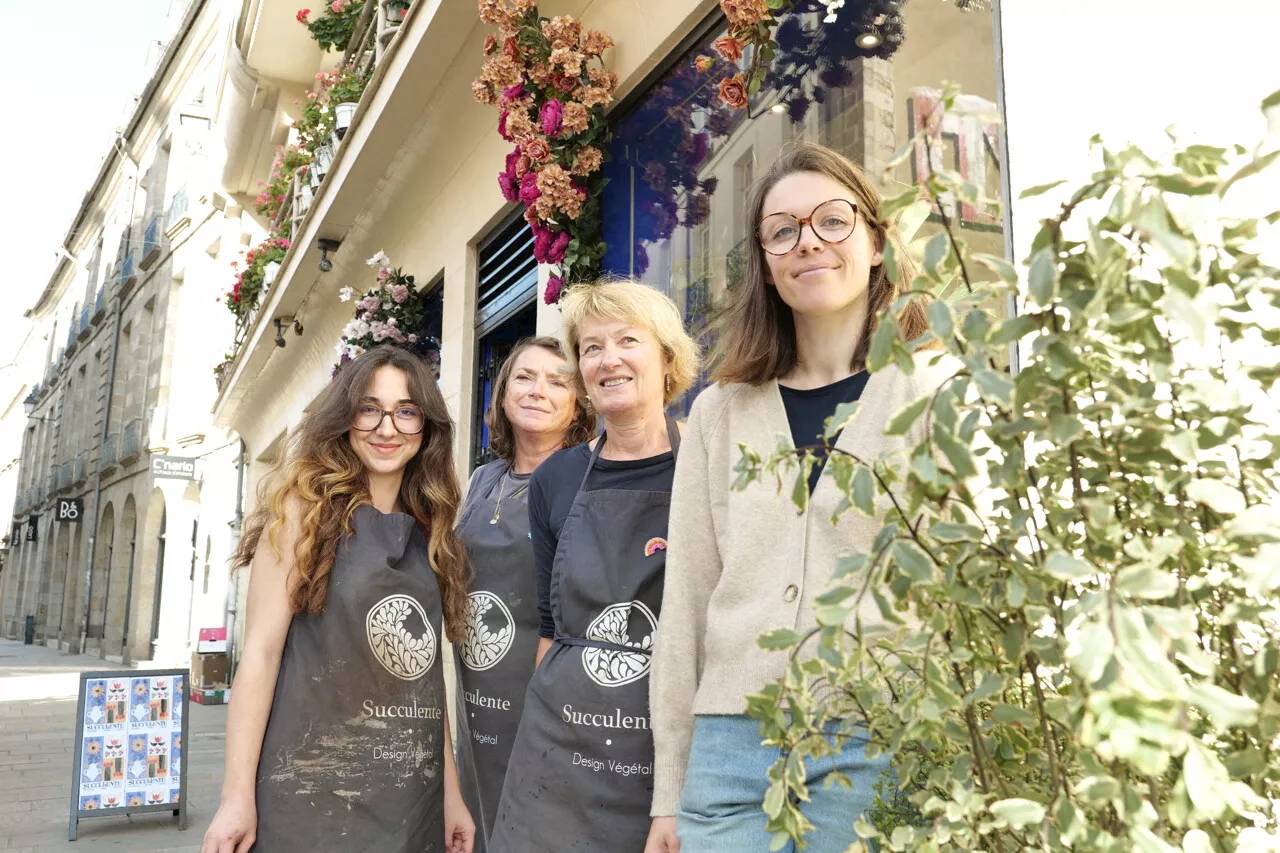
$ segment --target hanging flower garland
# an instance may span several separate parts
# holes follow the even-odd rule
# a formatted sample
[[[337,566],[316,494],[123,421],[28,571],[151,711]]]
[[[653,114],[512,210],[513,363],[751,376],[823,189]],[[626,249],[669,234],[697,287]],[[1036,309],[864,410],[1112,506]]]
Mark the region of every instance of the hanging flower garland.
[[[376,267],[376,283],[357,298],[353,287],[344,287],[339,292],[339,299],[344,302],[354,302],[355,317],[347,324],[335,349],[340,361],[334,365],[333,372],[368,350],[384,343],[402,344],[420,350],[440,346],[435,340],[422,340],[419,333],[425,315],[425,307],[414,285],[414,276],[404,274],[401,268],[392,267],[390,259],[382,250],[366,261],[368,266]]]
[[[498,180],[504,199],[521,202],[535,238],[534,252],[537,262],[556,266],[543,299],[549,304],[557,303],[565,286],[598,278],[605,245],[600,238],[600,193],[605,183],[601,171],[608,132],[604,109],[612,102],[618,76],[604,68],[601,55],[615,43],[606,33],[582,29],[580,23],[570,16],[539,17],[535,0],[478,0],[481,21],[498,29],[498,38],[488,35],[484,48],[486,59],[481,76],[471,85],[476,101],[498,107],[498,133],[517,146],[509,153]]]

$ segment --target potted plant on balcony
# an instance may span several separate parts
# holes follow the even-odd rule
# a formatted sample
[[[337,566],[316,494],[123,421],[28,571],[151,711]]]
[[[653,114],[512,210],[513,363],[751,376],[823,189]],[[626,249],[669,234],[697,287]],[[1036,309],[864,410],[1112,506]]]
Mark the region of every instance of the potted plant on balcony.
[[[348,45],[364,7],[364,0],[334,0],[324,4],[323,8],[315,18],[311,19],[312,10],[304,8],[297,12],[296,19],[299,23],[307,27],[312,36],[323,50],[344,51]]]
[[[238,271],[232,289],[225,295],[227,308],[236,316],[238,334],[250,325],[253,316],[258,307],[262,294],[268,289],[270,282],[267,278],[267,267],[273,263],[277,265],[283,260],[291,244],[288,239],[272,236],[244,254],[241,259],[233,262],[232,267]]]
[[[334,133],[340,142],[350,125],[359,102],[368,83],[368,76],[356,70],[344,68],[339,69],[325,94],[327,103],[332,107],[334,121]]]
[[[312,160],[312,154],[296,145],[278,146],[269,179],[265,182],[259,182],[262,189],[255,200],[255,211],[271,219],[276,217],[290,192],[294,175],[300,168],[307,168]]]
[[[387,24],[391,26],[398,26],[406,16],[412,0],[384,0],[383,5],[385,12]]]

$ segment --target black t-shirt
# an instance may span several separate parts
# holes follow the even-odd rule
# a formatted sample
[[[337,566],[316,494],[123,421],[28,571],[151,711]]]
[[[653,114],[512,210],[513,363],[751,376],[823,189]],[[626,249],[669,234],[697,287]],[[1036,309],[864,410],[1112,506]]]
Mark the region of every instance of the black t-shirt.
[[[537,579],[541,637],[553,638],[555,633],[550,601],[552,569],[561,531],[574,501],[590,460],[591,448],[587,443],[557,451],[541,463],[530,478],[528,503],[530,528]],[[621,461],[599,458],[586,481],[585,490],[611,489],[671,492],[675,468],[674,455],[668,452],[651,458]]]
[[[838,405],[859,399],[869,377],[867,371],[861,371],[835,383],[818,388],[801,390],[779,385],[794,444],[797,448],[824,444],[825,421],[833,415]],[[826,450],[817,450],[818,463],[812,469],[809,476],[809,491],[811,495],[819,480],[826,460]],[[833,445],[839,436],[838,432],[830,441]]]

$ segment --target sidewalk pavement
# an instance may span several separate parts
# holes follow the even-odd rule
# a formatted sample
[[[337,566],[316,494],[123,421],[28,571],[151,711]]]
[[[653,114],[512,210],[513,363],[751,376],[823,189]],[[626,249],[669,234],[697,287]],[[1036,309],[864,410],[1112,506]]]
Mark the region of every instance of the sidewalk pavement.
[[[72,792],[72,754],[75,746],[78,673],[121,668],[96,658],[64,654],[53,649],[0,639],[0,851],[7,853],[82,853],[106,849],[120,853],[198,853],[204,833],[216,810],[222,777],[226,707],[190,704],[186,756],[188,830],[179,831],[176,817],[166,813],[81,819],[76,843],[67,841]]]

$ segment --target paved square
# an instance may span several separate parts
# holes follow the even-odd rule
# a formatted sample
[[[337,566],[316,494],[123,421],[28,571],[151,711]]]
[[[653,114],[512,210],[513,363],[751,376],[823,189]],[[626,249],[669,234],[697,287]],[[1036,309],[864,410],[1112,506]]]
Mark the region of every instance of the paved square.
[[[226,706],[206,707],[190,702],[186,757],[188,830],[179,831],[176,816],[157,814],[81,819],[76,843],[67,840],[72,784],[72,754],[75,743],[76,692],[81,671],[117,669],[115,665],[91,657],[66,655],[51,649],[0,639],[0,849],[9,853],[65,853],[107,849],[127,853],[198,853],[204,832],[216,811],[222,778]]]

